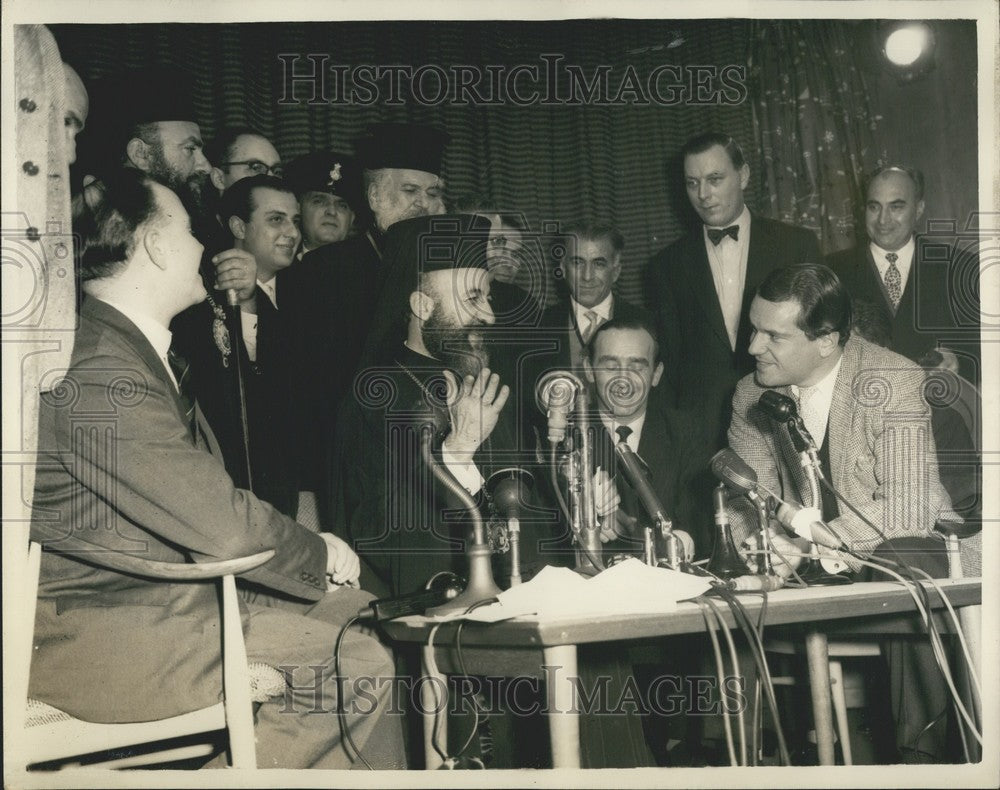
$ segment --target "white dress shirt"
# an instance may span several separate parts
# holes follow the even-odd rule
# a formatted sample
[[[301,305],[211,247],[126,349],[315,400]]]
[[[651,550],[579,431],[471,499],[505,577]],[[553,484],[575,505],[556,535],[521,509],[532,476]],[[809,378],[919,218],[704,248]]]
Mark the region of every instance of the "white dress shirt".
[[[243,338],[243,342],[250,360],[256,362],[258,317],[256,314],[240,310]],[[256,285],[263,293],[267,295],[273,306],[277,309],[276,298],[275,278],[272,278],[265,283],[257,280]]]
[[[594,312],[598,317],[595,329],[600,327],[604,323],[610,320],[613,303],[613,295],[609,293],[608,296],[597,305],[591,308],[584,307],[571,297],[570,300],[573,313],[581,337],[587,331],[590,321],[587,316],[587,312]]]
[[[599,414],[602,423],[605,427],[611,437],[613,443],[617,444],[620,440],[617,430],[620,426],[624,425],[630,428],[632,432],[626,440],[627,444],[634,453],[638,454],[642,431],[646,417],[646,412],[644,411],[630,423],[623,423],[615,420],[613,416],[601,410]]]
[[[731,225],[739,226],[738,241],[726,236],[716,245],[708,237],[708,226],[703,226],[703,237],[717,295],[724,319],[731,346],[735,350],[738,330],[740,321],[748,258],[751,216],[745,205],[743,211]]]
[[[807,429],[815,441],[817,448],[821,448],[824,442],[835,385],[843,358],[842,354],[833,368],[820,382],[811,387],[801,388],[792,384],[790,388],[794,396],[799,403],[800,414]]]

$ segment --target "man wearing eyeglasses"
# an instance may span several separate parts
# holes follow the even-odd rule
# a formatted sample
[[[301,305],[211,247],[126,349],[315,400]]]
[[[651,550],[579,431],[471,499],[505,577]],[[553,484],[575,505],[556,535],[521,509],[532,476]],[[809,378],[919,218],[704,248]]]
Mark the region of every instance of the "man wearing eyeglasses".
[[[229,127],[222,130],[206,148],[206,155],[212,166],[210,177],[213,184],[220,194],[241,179],[255,175],[271,175],[279,178],[283,177],[283,169],[280,155],[268,139],[252,129],[245,127]]]

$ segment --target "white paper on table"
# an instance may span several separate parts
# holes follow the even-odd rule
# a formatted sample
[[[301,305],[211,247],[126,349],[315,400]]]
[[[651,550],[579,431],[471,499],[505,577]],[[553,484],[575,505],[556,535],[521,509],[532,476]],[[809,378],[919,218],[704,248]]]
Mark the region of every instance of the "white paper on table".
[[[481,622],[495,622],[523,615],[536,615],[540,618],[584,617],[601,615],[663,613],[673,611],[677,602],[701,595],[710,588],[709,578],[646,565],[635,558],[630,558],[589,579],[567,568],[546,566],[531,581],[500,593],[497,603],[479,608],[464,617],[469,620]]]

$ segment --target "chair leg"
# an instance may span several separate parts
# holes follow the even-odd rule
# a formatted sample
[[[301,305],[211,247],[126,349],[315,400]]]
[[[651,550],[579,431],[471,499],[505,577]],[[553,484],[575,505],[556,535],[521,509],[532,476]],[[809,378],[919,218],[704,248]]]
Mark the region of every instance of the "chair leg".
[[[832,700],[837,721],[838,733],[840,739],[844,765],[849,766],[853,764],[852,759],[844,683],[842,666],[839,661],[831,660],[829,664]]]

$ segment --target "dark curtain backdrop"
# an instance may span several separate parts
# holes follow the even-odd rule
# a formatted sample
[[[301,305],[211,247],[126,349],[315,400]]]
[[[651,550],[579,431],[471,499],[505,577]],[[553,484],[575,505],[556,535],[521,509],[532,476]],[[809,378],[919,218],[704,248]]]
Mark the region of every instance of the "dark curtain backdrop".
[[[611,65],[609,84],[613,95],[631,64],[642,81],[659,64],[724,66],[745,65],[749,23],[737,21],[574,21],[540,23],[309,23],[197,25],[158,24],[110,26],[64,25],[52,27],[63,55],[88,83],[121,69],[153,63],[180,65],[194,75],[198,121],[207,140],[223,125],[248,123],[269,137],[286,160],[320,147],[351,151],[351,141],[373,120],[408,120],[441,124],[453,137],[443,163],[450,197],[477,192],[510,209],[523,211],[533,228],[548,220],[567,222],[584,215],[617,223],[627,241],[624,270],[618,289],[626,298],[642,303],[641,271],[650,255],[682,233],[687,208],[674,158],[685,138],[710,128],[727,130],[748,147],[754,141],[749,100],[734,105],[700,104],[602,106],[598,103],[518,107],[509,102],[492,106],[421,106],[408,96],[404,106],[308,105],[309,86],[297,87],[298,104],[282,105],[284,67],[278,54],[299,54],[298,71],[312,69],[306,54],[328,54],[327,64],[484,65],[543,65],[540,54],[557,53],[589,75],[597,65]],[[329,79],[328,99],[334,97],[334,79]],[[750,198],[759,198],[756,180]]]
[[[683,188],[677,153],[687,137],[712,129],[728,131],[746,148],[752,173],[746,202],[762,214],[803,224],[819,232],[827,252],[847,245],[855,232],[848,216],[859,194],[860,173],[875,164],[875,151],[899,149],[899,140],[882,140],[876,121],[881,99],[868,92],[873,68],[859,42],[866,23],[846,21],[652,20],[584,20],[555,22],[454,22],[60,25],[52,28],[64,58],[90,83],[117,70],[155,63],[179,66],[194,75],[198,120],[207,141],[224,124],[249,124],[271,138],[285,160],[321,147],[350,151],[352,139],[372,120],[412,120],[445,126],[453,138],[443,163],[450,198],[475,193],[525,215],[535,230],[545,221],[567,222],[583,215],[616,223],[626,238],[625,266],[618,290],[628,299],[645,304],[642,270],[651,254],[680,236],[692,216]],[[660,65],[746,68],[746,90],[735,103],[684,101],[613,106],[603,103],[456,106],[448,101],[425,107],[404,91],[401,105],[376,104],[308,104],[309,86],[298,85],[295,104],[279,104],[286,89],[281,55],[298,55],[297,70],[311,70],[310,54],[327,56],[326,65],[486,66],[545,66],[540,55],[553,53],[590,76],[599,64],[609,67],[610,94],[614,94],[631,67],[642,83]],[[940,70],[932,80],[902,88],[880,81],[880,97],[898,109],[916,95],[925,104],[958,101],[938,94],[968,92],[966,85],[943,84]],[[974,85],[970,117],[948,121],[960,129],[951,146],[975,153]],[[973,172],[952,172],[956,183],[976,184]],[[923,150],[925,168],[933,168],[937,151]],[[909,123],[898,117],[882,123],[896,129]],[[335,79],[328,78],[328,98],[336,97]],[[920,125],[934,125],[932,113],[923,113]],[[908,148],[915,156],[922,147],[918,139]],[[778,140],[776,129],[795,132]],[[555,88],[565,96],[565,80]]]

